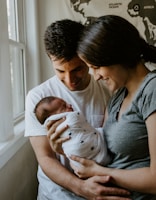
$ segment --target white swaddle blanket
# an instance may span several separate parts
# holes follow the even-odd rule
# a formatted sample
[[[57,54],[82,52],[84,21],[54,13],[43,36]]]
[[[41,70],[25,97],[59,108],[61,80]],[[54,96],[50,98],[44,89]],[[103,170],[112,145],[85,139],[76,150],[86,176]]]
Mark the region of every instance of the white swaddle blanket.
[[[79,163],[70,159],[70,155],[75,155],[79,156],[83,158],[91,159],[102,165],[106,165],[110,161],[110,157],[108,156],[106,144],[104,139],[103,134],[102,128],[95,129],[88,123],[82,113],[76,111],[72,112],[67,112],[54,115],[51,116],[45,121],[44,126],[50,120],[55,120],[60,119],[64,117],[67,119],[56,128],[59,129],[64,126],[67,125],[70,127],[61,135],[61,137],[65,137],[70,136],[71,139],[63,143],[62,146],[63,149],[65,154],[70,160],[74,165],[78,165]]]

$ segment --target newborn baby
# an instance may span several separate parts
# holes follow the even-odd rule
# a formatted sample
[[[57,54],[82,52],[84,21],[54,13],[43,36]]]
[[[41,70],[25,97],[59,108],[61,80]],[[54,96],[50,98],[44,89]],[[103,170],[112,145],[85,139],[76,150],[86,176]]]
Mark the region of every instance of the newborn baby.
[[[73,111],[72,106],[64,101],[64,100],[57,97],[49,96],[51,97],[46,97],[42,99],[41,100],[36,106],[34,111],[38,120],[45,126],[49,120],[57,120],[66,117],[66,120],[57,127],[57,130],[66,125],[70,126],[69,127],[61,136],[62,137],[66,137],[70,136],[70,140],[67,141],[62,144],[62,147],[65,154],[70,160],[74,165],[78,165],[79,163],[70,159],[70,155],[76,155],[84,158],[91,159],[102,165],[106,165],[110,162],[110,158],[108,154],[106,145],[103,134],[102,128],[98,128],[96,129],[91,126],[86,120],[83,114],[77,111]]]

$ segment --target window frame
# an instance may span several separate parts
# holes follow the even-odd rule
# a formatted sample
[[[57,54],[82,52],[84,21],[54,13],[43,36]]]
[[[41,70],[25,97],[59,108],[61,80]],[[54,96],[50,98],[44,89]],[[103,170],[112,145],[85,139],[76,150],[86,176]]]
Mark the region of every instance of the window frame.
[[[24,118],[24,112],[26,92],[26,78],[27,80],[26,73],[26,44],[25,27],[25,23],[24,0],[7,0],[7,4],[14,7],[14,12],[11,6],[10,11],[11,9],[11,16],[12,17],[8,18],[8,23],[11,22],[9,23],[13,25],[13,32],[9,32],[14,34],[9,34],[9,39],[10,67],[11,73],[12,93],[13,113],[14,123],[16,124],[17,123]],[[9,25],[8,27],[8,33],[9,31]],[[12,24],[12,19],[13,19],[13,23]]]
[[[25,97],[29,89],[34,87],[40,83],[40,72],[39,74],[40,69],[39,42],[38,35],[37,4],[38,4],[37,0],[17,0],[17,4],[22,1],[21,7],[22,5],[22,13],[25,17],[25,19],[20,18],[18,24],[24,23],[24,29],[20,30],[22,37],[19,36],[19,43],[17,44],[13,40],[9,39],[8,28],[7,7],[6,0],[1,0],[0,13],[0,29],[2,30],[0,34],[0,90],[1,94],[0,103],[0,109],[2,116],[0,122],[0,169],[8,162],[11,157],[15,155],[26,142],[28,142],[28,138],[24,137],[25,124],[24,117],[24,111],[18,119],[14,119],[13,116],[12,93],[10,65],[9,62],[9,45],[16,45],[24,51],[24,65],[25,87]],[[24,40],[26,43],[23,44]],[[31,21],[31,26],[29,25]]]

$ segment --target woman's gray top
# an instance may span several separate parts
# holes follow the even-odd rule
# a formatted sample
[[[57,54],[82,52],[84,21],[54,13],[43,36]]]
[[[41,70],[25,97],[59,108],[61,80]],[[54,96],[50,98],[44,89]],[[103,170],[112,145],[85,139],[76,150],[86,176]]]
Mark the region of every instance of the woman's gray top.
[[[148,135],[146,126],[145,122],[148,117],[154,112],[156,112],[156,70],[148,74],[145,78],[137,92],[132,102],[122,116],[118,120],[118,114],[122,103],[127,93],[127,89],[125,88],[120,89],[112,98],[108,106],[108,111],[109,117],[105,124],[104,129],[104,135],[105,135],[109,151],[112,152],[113,160],[108,166],[112,168],[131,169],[145,167],[150,165],[150,160],[148,142]],[[149,194],[145,194],[136,192],[132,192],[132,199],[137,200],[148,199],[148,200],[152,199],[156,199],[156,196]]]

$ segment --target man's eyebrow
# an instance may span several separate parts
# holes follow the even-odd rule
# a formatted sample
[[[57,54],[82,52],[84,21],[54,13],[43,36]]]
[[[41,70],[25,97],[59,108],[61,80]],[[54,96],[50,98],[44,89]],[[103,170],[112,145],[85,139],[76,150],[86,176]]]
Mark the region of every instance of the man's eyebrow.
[[[60,72],[64,72],[65,71],[57,68],[54,69]]]
[[[71,71],[75,71],[80,69],[84,66],[80,65],[78,66],[74,69]]]
[[[76,71],[82,68],[83,66],[80,65],[75,68],[70,71]],[[64,72],[66,70],[62,70],[58,68],[56,68],[54,69],[60,72]]]

